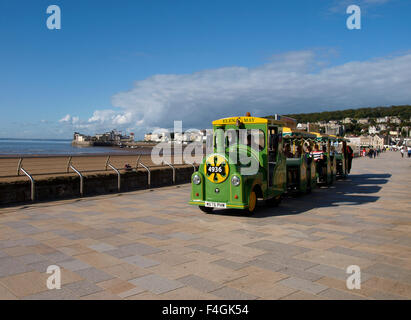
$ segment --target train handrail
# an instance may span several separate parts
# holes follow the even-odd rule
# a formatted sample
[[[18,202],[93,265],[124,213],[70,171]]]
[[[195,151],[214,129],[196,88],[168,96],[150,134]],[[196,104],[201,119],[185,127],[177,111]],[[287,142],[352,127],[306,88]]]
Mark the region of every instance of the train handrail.
[[[31,200],[34,201],[35,201],[35,181],[33,177],[23,168],[21,166],[20,170],[30,179],[31,183]]]

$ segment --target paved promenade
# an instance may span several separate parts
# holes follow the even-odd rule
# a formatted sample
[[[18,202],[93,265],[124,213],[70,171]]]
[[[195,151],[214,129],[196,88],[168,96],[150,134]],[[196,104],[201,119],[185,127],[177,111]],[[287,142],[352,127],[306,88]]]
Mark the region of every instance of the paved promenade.
[[[286,198],[278,208],[265,208],[262,203],[254,217],[244,217],[237,211],[220,211],[216,214],[208,215],[187,204],[190,189],[189,185],[82,199],[38,204],[30,206],[0,209],[0,299],[411,299],[411,159],[401,158],[399,153],[388,152],[376,159],[355,159],[351,176],[345,181],[338,181],[332,187],[317,189],[311,194],[296,198]],[[47,290],[46,282],[49,275],[45,271],[50,264],[61,267],[62,288],[58,290]],[[361,269],[361,289],[349,290],[346,286],[346,267],[357,264]]]

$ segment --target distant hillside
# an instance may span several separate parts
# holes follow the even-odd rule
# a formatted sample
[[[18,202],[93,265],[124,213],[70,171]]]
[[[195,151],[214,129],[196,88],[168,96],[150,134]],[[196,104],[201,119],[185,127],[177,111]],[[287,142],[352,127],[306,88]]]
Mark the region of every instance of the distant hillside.
[[[331,111],[312,113],[290,114],[284,115],[296,119],[300,123],[322,121],[338,120],[342,120],[347,117],[356,119],[363,118],[374,118],[388,116],[397,116],[403,120],[408,122],[411,117],[411,105],[401,105],[403,106],[380,107],[369,108],[351,109],[341,110],[335,111]]]

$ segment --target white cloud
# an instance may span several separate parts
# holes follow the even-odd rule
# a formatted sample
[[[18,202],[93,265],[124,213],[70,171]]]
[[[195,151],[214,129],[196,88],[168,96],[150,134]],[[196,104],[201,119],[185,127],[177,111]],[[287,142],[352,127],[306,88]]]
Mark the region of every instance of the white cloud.
[[[63,118],[59,120],[59,122],[64,123],[70,122],[71,121],[71,117],[68,113],[67,115],[63,117]]]
[[[75,125],[79,123],[80,123],[80,118],[76,116],[72,116],[69,114],[63,117],[63,118],[59,120],[60,123],[67,124]],[[46,120],[42,120],[43,123]]]
[[[249,68],[236,66],[202,71],[190,74],[182,74],[156,75],[141,81],[137,81],[131,90],[119,93],[113,96],[112,103],[116,110],[96,110],[87,122],[76,121],[77,127],[107,130],[113,128],[133,130],[140,135],[157,127],[172,128],[174,120],[182,120],[184,128],[209,128],[212,120],[225,116],[242,115],[249,110],[253,115],[262,116],[277,113],[309,112],[344,108],[411,103],[411,54],[366,61],[351,62],[337,66],[327,66],[310,51],[299,51],[273,57],[270,62],[255,68]],[[73,118],[68,115],[60,121],[73,122]]]

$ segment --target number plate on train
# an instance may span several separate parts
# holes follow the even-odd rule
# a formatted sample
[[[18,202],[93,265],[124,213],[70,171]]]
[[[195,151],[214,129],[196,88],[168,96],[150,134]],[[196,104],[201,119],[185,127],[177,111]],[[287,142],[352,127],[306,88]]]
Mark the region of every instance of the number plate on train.
[[[205,207],[218,208],[226,208],[226,203],[212,202],[205,202]]]

